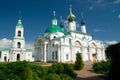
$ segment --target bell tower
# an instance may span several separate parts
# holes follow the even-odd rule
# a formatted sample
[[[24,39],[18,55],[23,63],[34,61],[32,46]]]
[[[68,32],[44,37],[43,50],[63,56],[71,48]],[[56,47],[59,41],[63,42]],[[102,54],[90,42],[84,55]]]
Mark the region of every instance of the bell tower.
[[[17,24],[16,27],[15,31],[15,35],[13,39],[13,49],[25,49],[25,45],[24,34],[24,30],[21,19],[19,19]]]

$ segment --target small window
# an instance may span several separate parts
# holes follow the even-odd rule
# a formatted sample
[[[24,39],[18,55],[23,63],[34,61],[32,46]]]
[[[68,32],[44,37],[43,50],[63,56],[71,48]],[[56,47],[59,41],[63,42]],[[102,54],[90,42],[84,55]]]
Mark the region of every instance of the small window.
[[[0,50],[0,57],[1,59],[1,54],[2,52]]]
[[[56,50],[55,52],[55,59],[59,58],[58,57],[58,54]]]
[[[52,44],[52,47],[54,47],[54,44]]]
[[[69,59],[69,55],[67,53],[66,58],[67,59]]]
[[[18,36],[21,36],[21,31],[18,31]]]
[[[30,56],[30,54],[27,55]]]
[[[17,44],[17,48],[21,48],[21,43],[19,41]]]
[[[56,36],[53,37],[56,38]]]
[[[54,61],[54,52],[52,52],[52,58]]]

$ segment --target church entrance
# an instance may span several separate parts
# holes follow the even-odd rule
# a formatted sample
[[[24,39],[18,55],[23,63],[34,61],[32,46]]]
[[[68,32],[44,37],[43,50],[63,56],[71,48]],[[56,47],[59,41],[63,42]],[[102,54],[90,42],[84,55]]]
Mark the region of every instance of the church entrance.
[[[17,54],[17,61],[20,61],[20,54]]]
[[[5,55],[4,59],[5,63],[7,61],[7,57]]]
[[[96,54],[92,54],[93,63],[94,62],[98,61],[97,60]]]

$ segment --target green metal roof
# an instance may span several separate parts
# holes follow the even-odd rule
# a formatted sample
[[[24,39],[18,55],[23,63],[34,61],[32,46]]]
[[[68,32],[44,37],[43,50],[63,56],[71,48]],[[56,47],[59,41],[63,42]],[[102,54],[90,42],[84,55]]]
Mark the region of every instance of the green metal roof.
[[[15,26],[18,27],[23,27],[21,19],[19,19],[18,22],[19,23]]]
[[[17,27],[23,27],[23,25],[21,24],[17,24]]]
[[[54,16],[53,20],[57,20],[58,19]]]
[[[70,32],[66,32],[63,34],[67,35],[71,35],[71,33]]]
[[[45,33],[53,33],[60,32],[64,33],[64,31],[60,26],[56,25],[52,25],[46,29]]]
[[[1,51],[10,51],[10,48],[5,48]]]

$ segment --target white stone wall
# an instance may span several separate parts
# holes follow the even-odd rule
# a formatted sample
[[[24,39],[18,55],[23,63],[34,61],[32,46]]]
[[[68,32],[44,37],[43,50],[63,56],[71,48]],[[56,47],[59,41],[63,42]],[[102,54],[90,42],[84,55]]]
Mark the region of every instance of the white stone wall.
[[[1,57],[0,62],[5,62],[4,58],[6,57],[6,62],[9,61],[9,51],[2,51],[1,53]]]

